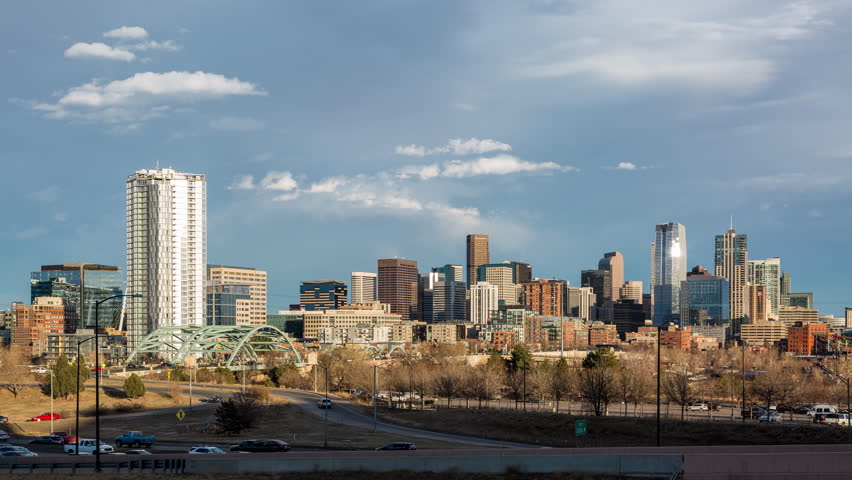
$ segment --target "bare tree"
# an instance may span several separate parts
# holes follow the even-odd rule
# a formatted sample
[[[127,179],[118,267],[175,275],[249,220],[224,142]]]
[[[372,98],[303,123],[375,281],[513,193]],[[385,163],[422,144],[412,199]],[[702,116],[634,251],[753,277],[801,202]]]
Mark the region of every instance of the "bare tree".
[[[464,382],[458,365],[449,364],[444,366],[434,375],[433,383],[435,392],[440,396],[445,396],[447,399],[447,408],[450,408],[452,398],[460,394],[462,390]]]
[[[684,420],[686,406],[695,401],[695,393],[689,379],[689,372],[682,370],[678,371],[664,373],[662,385],[663,392],[669,402],[677,404],[681,407],[681,420]]]
[[[567,362],[564,358],[560,358],[554,365],[550,372],[551,376],[550,384],[550,395],[554,400],[556,404],[556,413],[559,413],[559,406],[563,398],[569,397],[572,392],[575,382],[573,369],[569,366]],[[569,413],[570,415],[570,406]]]
[[[793,397],[798,383],[792,378],[790,372],[785,369],[776,363],[772,363],[765,366],[763,371],[751,382],[749,389],[752,395],[763,404],[766,405],[766,411],[769,412],[771,406],[788,401],[789,398]],[[843,398],[845,399],[845,388]]]
[[[8,390],[15,397],[33,380],[32,375],[27,365],[27,359],[22,353],[11,348],[0,348],[0,376],[2,387]]]
[[[522,394],[524,386],[524,371],[519,369],[517,370],[510,370],[506,376],[506,385],[515,401],[515,409],[518,410],[518,403]]]
[[[607,366],[599,366],[601,367],[585,368],[581,370],[579,381],[579,388],[581,396],[593,409],[596,416],[601,416],[605,415],[608,407],[616,393],[615,386],[615,367]]]

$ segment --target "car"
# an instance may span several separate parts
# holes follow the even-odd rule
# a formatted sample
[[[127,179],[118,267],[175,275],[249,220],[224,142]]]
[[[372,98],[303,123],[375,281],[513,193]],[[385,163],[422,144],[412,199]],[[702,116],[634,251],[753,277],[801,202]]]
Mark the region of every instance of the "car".
[[[708,411],[709,409],[708,405],[706,403],[700,402],[695,402],[690,404],[685,408],[689,411]]]
[[[45,374],[48,373],[48,369],[44,367],[36,367],[38,368],[33,368],[31,371],[31,373],[41,374]]]
[[[95,439],[79,439],[79,455],[90,455],[94,453],[96,448],[97,442]],[[116,453],[113,447],[101,441],[98,450],[103,454],[107,454]],[[77,444],[67,444],[63,447],[66,454],[73,455],[77,452]]]
[[[20,446],[9,445],[0,446],[0,456],[11,452],[28,452],[32,453],[27,448]],[[10,456],[32,456],[30,455],[7,455]]]
[[[821,423],[827,424],[848,426],[850,422],[850,418],[849,414],[841,413],[830,413],[825,415],[825,417]]]
[[[33,444],[44,444],[59,445],[64,444],[64,440],[61,438],[48,435],[46,436],[40,436],[35,438],[28,443]]]
[[[241,443],[241,444],[230,447],[230,451],[235,452],[285,452],[289,451],[291,447],[288,443],[281,440],[271,439],[273,440],[248,440]]]
[[[809,405],[804,405],[806,406],[801,406],[793,410],[793,413],[803,415],[805,415],[814,407]]]
[[[815,405],[807,412],[807,416],[812,417],[819,415],[824,415],[832,413],[838,413],[838,409],[836,406],[828,405]]]
[[[125,452],[124,453],[128,455],[151,455],[151,453],[146,450],[140,449],[136,449],[134,450],[129,450]]]
[[[190,454],[225,454],[226,452],[217,447],[211,446],[197,446],[192,448],[187,452]]]
[[[750,409],[745,409],[741,410],[741,415],[745,418],[758,418],[761,416],[766,414],[768,412],[764,408],[758,407],[753,407]]]
[[[10,439],[10,435],[6,432],[2,430],[0,430],[0,441],[7,441]]]
[[[117,447],[130,446],[137,448],[141,446],[150,447],[155,441],[155,436],[151,435],[145,435],[140,431],[128,431],[123,435],[116,437],[114,441]]]
[[[533,398],[527,398],[526,401],[528,403],[532,403],[536,404],[540,403],[540,400],[537,398],[531,397]]]
[[[32,417],[29,421],[44,421],[57,420],[62,418],[60,414],[53,412],[46,412],[36,416]]]
[[[60,438],[64,444],[68,444],[75,443],[76,441],[76,437],[72,436],[70,436],[67,432],[63,432],[59,431],[61,432],[52,432],[49,436]]]
[[[206,403],[221,403],[223,399],[221,395],[217,394],[215,394],[208,398],[201,398],[200,401]]]
[[[761,423],[776,423],[781,421],[781,415],[775,412],[770,412],[767,414],[762,415],[757,419]]]
[[[326,398],[322,398],[318,403],[318,408],[323,409],[330,409],[333,407],[333,403],[330,399]]]
[[[31,451],[23,447],[16,447],[12,450],[8,450],[0,451],[0,456],[5,457],[11,457],[24,456],[31,457],[38,456],[38,454]]]
[[[0,416],[0,424],[2,424],[4,425],[8,423],[8,417],[4,416]]]
[[[415,444],[408,442],[394,442],[375,449],[377,451],[386,451],[409,450],[416,450]]]
[[[776,411],[779,413],[785,413],[792,412],[794,411],[794,407],[792,405],[780,404],[777,407]]]

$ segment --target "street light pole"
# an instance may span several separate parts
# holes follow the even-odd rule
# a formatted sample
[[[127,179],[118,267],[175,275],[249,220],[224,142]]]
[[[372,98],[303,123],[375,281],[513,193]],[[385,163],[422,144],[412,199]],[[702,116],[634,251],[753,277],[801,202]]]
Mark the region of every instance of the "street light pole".
[[[373,364],[373,368],[374,372],[373,377],[373,415],[374,425],[373,432],[375,433],[377,430],[377,395],[378,369],[378,365]]]
[[[330,405],[325,405],[324,410],[324,420],[325,424],[324,429],[324,448],[328,449],[328,410],[330,409]],[[318,363],[313,366],[323,369],[325,374],[325,399],[329,399],[329,387],[328,368],[320,365]]]
[[[657,447],[661,447],[661,422],[660,418],[661,412],[661,330],[662,332],[661,326],[658,326],[657,349],[657,375],[656,416],[656,443]]]
[[[52,368],[50,371],[50,380],[51,382],[50,387],[51,405],[50,409],[51,413],[51,432],[54,432],[54,395],[53,391],[54,377],[54,371]]]
[[[118,294],[95,302],[95,326],[94,330],[95,354],[95,369],[96,377],[95,394],[96,432],[95,452],[96,462],[95,472],[102,472],[101,464],[100,421],[100,405],[99,401],[101,369],[99,358],[99,344],[98,340],[99,334],[99,308],[102,303],[117,298],[126,297],[141,298],[142,294]],[[75,453],[79,454],[79,451]]]
[[[741,372],[742,394],[741,413],[742,419],[742,423],[745,423],[746,418],[745,414],[746,408],[746,399],[745,376],[745,342],[741,339],[742,361]],[[751,411],[749,408],[749,416],[751,416]]]
[[[79,419],[80,385],[80,361],[81,355],[80,348],[81,344],[94,339],[94,337],[90,337],[81,341],[77,341],[77,356],[75,360],[77,373],[75,384],[76,384],[76,399],[75,422],[75,455],[79,455]]]

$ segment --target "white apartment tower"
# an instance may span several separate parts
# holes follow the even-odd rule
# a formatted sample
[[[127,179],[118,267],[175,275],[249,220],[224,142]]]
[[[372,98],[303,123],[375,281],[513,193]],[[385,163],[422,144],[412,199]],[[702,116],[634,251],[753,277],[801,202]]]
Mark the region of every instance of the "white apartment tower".
[[[169,326],[200,326],[205,324],[205,287],[207,260],[206,175],[182,173],[165,168],[153,170],[140,170],[128,177],[126,186],[127,244],[127,295],[142,294],[141,298],[127,298],[126,312],[129,349],[134,349],[145,336],[157,328]]]
[[[368,304],[377,300],[377,274],[368,272],[352,272],[351,277],[351,304]]]
[[[478,282],[474,285],[470,286],[470,323],[482,325],[489,323],[491,317],[491,313],[499,309],[499,290],[497,285],[493,285],[487,282]]]

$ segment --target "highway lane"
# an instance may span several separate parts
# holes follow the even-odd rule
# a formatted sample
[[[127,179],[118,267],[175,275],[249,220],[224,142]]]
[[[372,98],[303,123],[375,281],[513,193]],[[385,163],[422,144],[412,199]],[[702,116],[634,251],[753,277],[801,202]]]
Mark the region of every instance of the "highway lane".
[[[399,441],[407,441],[414,437],[468,444],[487,447],[510,448],[538,448],[538,446],[519,443],[498,441],[480,438],[446,434],[385,423],[380,421],[374,424],[373,418],[356,411],[359,407],[349,401],[330,396],[334,403],[334,407],[328,410],[328,422],[373,430],[374,426],[378,431],[400,435]],[[291,404],[301,409],[321,422],[325,419],[326,411],[317,407],[318,402],[324,395],[311,392],[295,390],[275,390],[275,394],[285,397]],[[318,422],[318,428],[322,428],[323,424]]]

